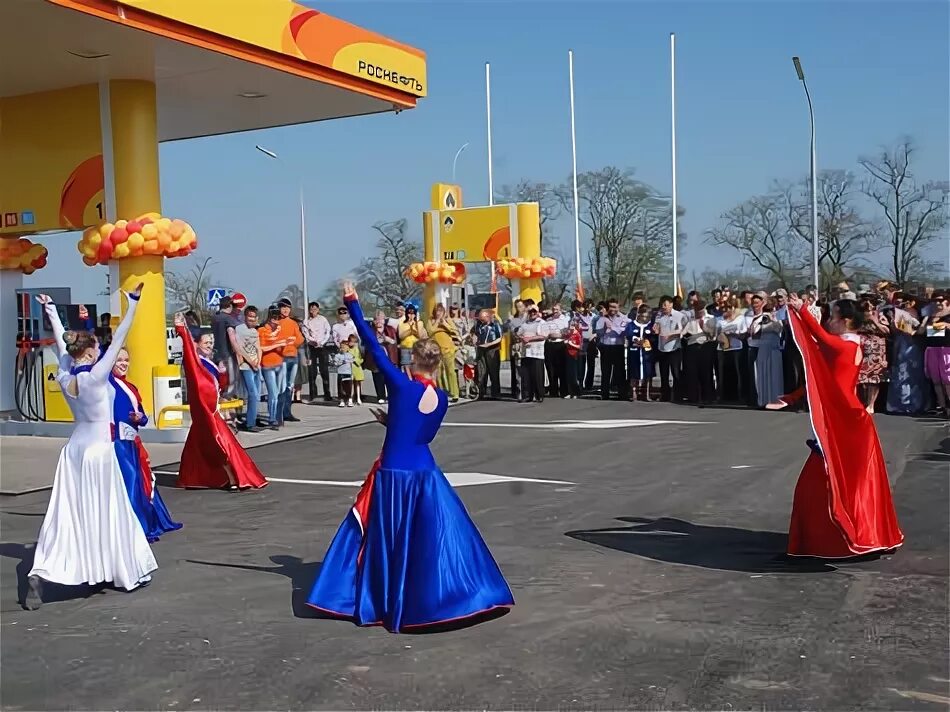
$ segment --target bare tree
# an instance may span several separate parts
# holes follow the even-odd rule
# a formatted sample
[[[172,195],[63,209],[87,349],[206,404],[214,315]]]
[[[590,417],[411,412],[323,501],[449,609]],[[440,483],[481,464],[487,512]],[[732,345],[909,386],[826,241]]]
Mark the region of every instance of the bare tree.
[[[890,252],[891,276],[901,286],[915,273],[928,268],[922,253],[925,247],[943,233],[948,221],[948,195],[950,187],[946,181],[919,183],[913,174],[911,166],[915,147],[910,139],[903,139],[896,147],[883,149],[874,157],[860,159],[860,164],[869,174],[863,190],[883,211],[883,227]]]
[[[547,230],[551,227],[550,223],[557,219],[561,212],[561,206],[555,187],[543,182],[534,182],[527,179],[521,179],[516,184],[503,186],[496,194],[496,203],[538,202],[539,206],[542,254],[545,254],[546,238],[550,237]]]
[[[720,225],[706,232],[708,242],[733,248],[786,288],[805,270],[810,252],[808,246],[790,224],[787,194],[778,188],[766,194],[753,197],[725,212],[721,217]]]
[[[669,205],[669,199],[662,196],[650,185],[634,178],[633,171],[607,167],[601,170],[584,173],[578,176],[579,220],[591,233],[591,247],[588,253],[588,273],[592,298],[599,299],[614,297],[626,301],[672,258],[672,246],[670,236],[672,217],[670,208],[662,209],[662,203]],[[567,213],[573,214],[572,186],[564,185],[557,192],[560,203]]]
[[[373,228],[379,235],[376,245],[378,251],[376,255],[363,259],[355,271],[355,280],[361,292],[375,301],[374,307],[389,306],[398,301],[417,296],[421,291],[421,286],[410,279],[406,274],[409,265],[422,259],[422,244],[407,238],[408,222],[405,218],[399,220],[374,223]]]
[[[165,276],[166,305],[169,310],[174,312],[191,310],[197,313],[202,323],[209,323],[211,315],[207,307],[208,292],[212,287],[212,279],[210,269],[214,263],[210,257],[196,264],[188,272],[168,271]]]
[[[862,215],[856,203],[861,193],[852,173],[842,170],[829,170],[820,172],[818,180],[818,221],[820,280],[824,287],[850,280],[854,270],[869,268],[867,258],[880,249],[879,232],[874,224]],[[812,219],[810,189],[807,179],[781,188],[785,206],[787,223],[797,238],[806,243],[811,254]]]
[[[697,275],[693,275],[692,288],[700,292],[704,299],[708,297],[713,289],[721,287],[727,287],[734,293],[747,289],[759,290],[769,281],[769,275],[761,271],[742,268],[720,269],[707,268]]]

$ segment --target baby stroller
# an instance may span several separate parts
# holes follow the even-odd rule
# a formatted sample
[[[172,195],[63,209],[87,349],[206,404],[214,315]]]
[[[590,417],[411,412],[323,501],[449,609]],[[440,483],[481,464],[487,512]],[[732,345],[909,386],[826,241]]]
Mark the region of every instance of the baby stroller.
[[[460,384],[460,396],[464,398],[473,400],[478,398],[479,393],[478,389],[476,365],[477,355],[476,349],[474,345],[469,343],[465,343],[457,350],[456,363],[461,369],[463,378]]]

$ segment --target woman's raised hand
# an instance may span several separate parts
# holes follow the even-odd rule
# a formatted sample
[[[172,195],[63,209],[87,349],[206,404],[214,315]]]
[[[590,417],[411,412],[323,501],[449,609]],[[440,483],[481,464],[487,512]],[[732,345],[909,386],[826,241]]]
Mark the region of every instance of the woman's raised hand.
[[[346,280],[343,284],[343,295],[345,299],[354,299],[358,298],[358,296],[354,285],[352,281]]]
[[[41,294],[36,296],[37,302],[44,306],[53,302],[52,298],[46,294]]]
[[[177,312],[174,317],[174,324],[176,327],[181,326],[186,326],[186,322],[184,314],[181,312]]]

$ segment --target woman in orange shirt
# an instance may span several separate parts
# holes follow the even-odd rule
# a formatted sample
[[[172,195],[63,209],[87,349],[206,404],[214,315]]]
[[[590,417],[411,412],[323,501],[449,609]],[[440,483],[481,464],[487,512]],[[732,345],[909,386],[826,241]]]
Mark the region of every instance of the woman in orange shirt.
[[[286,342],[282,352],[285,369],[285,389],[281,394],[284,398],[279,420],[290,422],[299,422],[298,418],[294,417],[291,410],[296,377],[299,364],[298,347],[302,346],[305,341],[296,320],[291,317],[292,307],[290,300],[282,297],[277,304],[280,316],[279,323],[281,332]]]

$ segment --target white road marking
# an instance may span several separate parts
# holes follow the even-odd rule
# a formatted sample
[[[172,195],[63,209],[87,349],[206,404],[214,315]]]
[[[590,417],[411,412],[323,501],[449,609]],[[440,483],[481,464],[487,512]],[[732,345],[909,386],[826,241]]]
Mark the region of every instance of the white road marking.
[[[486,473],[444,473],[452,486],[457,487],[518,482],[565,485],[574,485],[575,483],[567,481],[495,475]],[[269,482],[347,487],[358,487],[363,484],[363,480],[342,481],[334,480],[319,480],[266,477]],[[177,476],[177,472],[155,470],[156,474]]]
[[[612,429],[630,427],[639,427],[659,425],[700,425],[713,424],[708,421],[690,421],[623,419],[555,421],[546,423],[538,423],[466,422],[444,422],[441,427],[487,427],[560,430],[607,429]]]
[[[747,465],[735,465],[730,468],[736,470],[741,469],[748,469],[752,467],[753,466]]]

